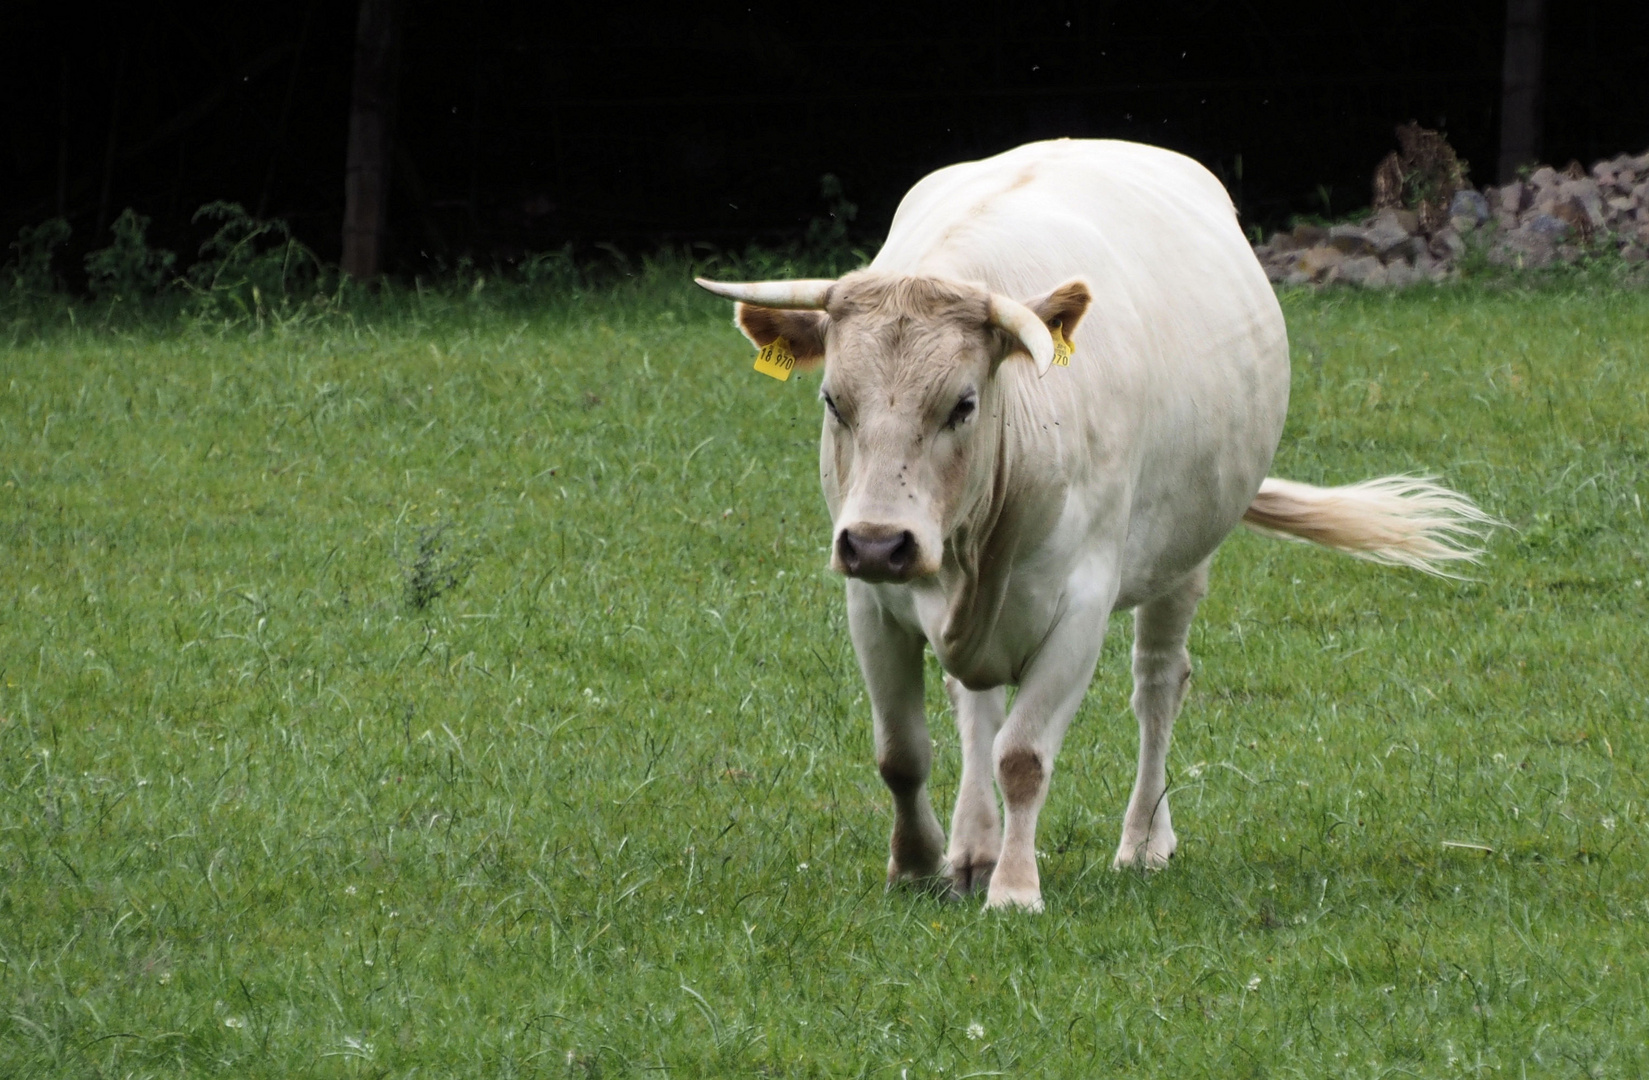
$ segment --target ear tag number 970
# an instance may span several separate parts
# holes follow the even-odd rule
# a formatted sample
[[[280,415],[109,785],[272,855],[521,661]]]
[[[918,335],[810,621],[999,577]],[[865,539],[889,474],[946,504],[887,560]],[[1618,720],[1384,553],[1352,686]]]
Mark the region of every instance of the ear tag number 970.
[[[795,365],[796,360],[785,337],[780,336],[761,348],[755,359],[754,370],[782,381],[788,380]]]
[[[1073,353],[1073,347],[1063,335],[1061,322],[1055,322],[1050,328],[1055,350],[1052,362],[1056,366],[1068,367]]]

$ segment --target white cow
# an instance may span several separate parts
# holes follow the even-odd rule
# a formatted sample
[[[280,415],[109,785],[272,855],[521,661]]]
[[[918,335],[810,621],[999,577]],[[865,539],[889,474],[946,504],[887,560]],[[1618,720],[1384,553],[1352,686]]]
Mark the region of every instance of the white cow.
[[[947,881],[961,895],[988,884],[987,906],[1042,907],[1034,833],[1061,740],[1090,683],[1111,612],[1135,609],[1134,698],[1141,742],[1136,782],[1125,812],[1115,865],[1161,866],[1175,851],[1164,777],[1171,728],[1189,680],[1188,631],[1215,549],[1237,523],[1432,572],[1478,553],[1466,545],[1488,518],[1465,498],[1421,479],[1394,477],[1330,489],[1265,478],[1284,425],[1290,364],[1283,315],[1219,181],[1188,157],[1128,142],[1063,140],[1030,144],[988,159],[944,168],[920,181],[901,202],[885,245],[868,268],[837,280],[699,285],[739,303],[736,324],[760,347],[782,338],[803,369],[823,363],[820,477],[833,521],[832,568],[845,574],[852,639],[871,698],[878,766],[895,802],[888,882]],[[923,711],[923,645],[942,662],[959,729],[964,762],[948,848],[926,792],[932,751]],[[1061,340],[1075,345],[1068,366],[1051,367]],[[1020,688],[1008,712],[1006,685]]]

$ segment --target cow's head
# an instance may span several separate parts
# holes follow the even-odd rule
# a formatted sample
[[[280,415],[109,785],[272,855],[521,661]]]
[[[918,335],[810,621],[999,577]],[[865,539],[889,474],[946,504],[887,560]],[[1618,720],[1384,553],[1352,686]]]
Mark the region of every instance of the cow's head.
[[[821,445],[821,480],[833,518],[832,569],[870,581],[905,581],[937,573],[941,566],[945,543],[970,509],[989,497],[1002,428],[999,369],[1005,362],[1032,364],[1045,376],[1054,357],[1053,327],[1070,340],[1090,301],[1090,289],[1077,279],[1023,303],[971,284],[930,277],[885,275],[863,270],[837,280],[729,284],[698,280],[709,291],[738,301],[735,324],[760,348],[783,336],[802,370],[825,365],[820,395],[827,413]]]

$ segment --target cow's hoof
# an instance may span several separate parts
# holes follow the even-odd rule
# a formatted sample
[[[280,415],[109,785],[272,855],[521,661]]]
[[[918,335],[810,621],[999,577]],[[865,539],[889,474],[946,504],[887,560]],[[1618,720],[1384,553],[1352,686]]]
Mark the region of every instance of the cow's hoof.
[[[1002,887],[993,881],[988,893],[985,908],[992,909],[1019,910],[1031,913],[1042,913],[1044,906],[1039,887],[1021,888],[1017,889]]]
[[[1135,843],[1126,840],[1120,844],[1112,864],[1113,870],[1133,870],[1154,871],[1167,867],[1177,846],[1173,838],[1155,837],[1143,842]]]
[[[887,874],[887,887],[889,891],[902,890],[946,896],[951,892],[951,886],[942,865],[927,867],[909,867],[890,859]]]
[[[961,861],[950,863],[946,873],[952,891],[958,897],[963,897],[988,889],[996,864],[995,860],[987,861]]]

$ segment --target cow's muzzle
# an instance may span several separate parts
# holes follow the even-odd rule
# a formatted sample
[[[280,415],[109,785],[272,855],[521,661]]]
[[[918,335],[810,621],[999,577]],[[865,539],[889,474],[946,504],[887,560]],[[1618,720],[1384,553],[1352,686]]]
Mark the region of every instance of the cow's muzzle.
[[[837,537],[835,554],[838,568],[849,576],[873,582],[889,582],[906,581],[918,574],[922,563],[920,546],[911,530],[890,530],[848,527],[841,530]]]

